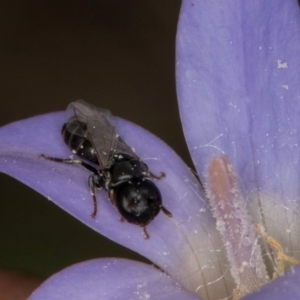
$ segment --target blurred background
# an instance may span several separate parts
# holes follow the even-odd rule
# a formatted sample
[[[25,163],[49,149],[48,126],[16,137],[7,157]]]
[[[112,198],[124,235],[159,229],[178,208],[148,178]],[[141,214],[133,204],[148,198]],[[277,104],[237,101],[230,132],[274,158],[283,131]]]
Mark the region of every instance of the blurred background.
[[[165,141],[191,166],[180,123],[175,88],[175,36],[180,4],[180,0],[105,0],[50,0],[0,0],[0,126],[14,121],[54,111],[65,110],[68,104],[77,99],[83,99],[97,106],[108,108],[116,115],[136,123],[154,133]],[[92,258],[105,257],[124,257],[142,260],[138,255],[110,241],[86,227],[37,193],[11,178],[0,173],[0,268],[28,271],[41,276],[48,276],[71,264]]]

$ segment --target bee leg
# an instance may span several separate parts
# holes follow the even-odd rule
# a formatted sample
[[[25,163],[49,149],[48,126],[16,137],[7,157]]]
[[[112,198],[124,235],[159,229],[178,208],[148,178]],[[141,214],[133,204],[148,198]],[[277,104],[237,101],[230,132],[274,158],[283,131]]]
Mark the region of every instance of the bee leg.
[[[98,175],[101,175],[101,172],[100,172],[95,168],[84,162],[78,159],[64,159],[45,156],[44,154],[41,154],[40,157],[48,160],[60,163],[71,164],[78,164],[83,166],[84,168],[93,173],[93,175],[90,175],[88,181],[89,186],[91,195],[93,200],[94,208],[93,212],[91,215],[92,218],[95,218],[97,213],[96,189],[101,189],[104,184],[104,183],[101,179],[103,178]]]
[[[144,228],[143,226],[143,231],[145,238],[145,239],[149,239],[150,237],[150,236],[147,231],[145,226]]]
[[[77,164],[81,165],[86,169],[90,171],[96,175],[98,174],[98,170],[88,164],[79,159],[63,159],[59,158],[49,157],[43,154],[42,154],[38,157],[43,158],[52,161],[60,163],[69,164]]]
[[[95,218],[97,213],[97,206],[96,191],[97,187],[98,189],[102,188],[101,184],[95,180],[95,175],[90,175],[88,181],[90,189],[90,193],[92,197],[93,201],[94,209],[92,214],[91,215],[92,218]]]
[[[150,172],[150,176],[154,179],[160,180],[161,179],[166,177],[166,174],[163,172],[160,173],[160,176],[157,176]]]
[[[73,164],[80,164],[84,163],[82,161],[77,159],[78,160],[74,159],[63,159],[59,158],[49,157],[43,154],[42,154],[38,157],[43,158],[51,161],[60,162],[58,163]]]
[[[112,204],[112,205],[116,206],[115,202],[115,198],[114,189],[110,189],[109,192],[109,198]],[[125,219],[121,214],[119,220],[120,222],[124,222],[125,220]]]
[[[164,206],[161,206],[161,208],[164,214],[171,218],[172,217],[172,213],[167,210]]]
[[[109,198],[112,204],[112,205],[116,206],[115,201],[115,196],[114,191],[115,190],[111,189],[109,191]]]

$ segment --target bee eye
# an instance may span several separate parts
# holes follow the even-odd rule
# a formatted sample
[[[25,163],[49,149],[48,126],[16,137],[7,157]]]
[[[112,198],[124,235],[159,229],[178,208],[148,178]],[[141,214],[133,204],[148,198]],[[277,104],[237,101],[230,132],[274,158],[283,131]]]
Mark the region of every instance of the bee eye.
[[[145,227],[158,214],[161,208],[162,201],[160,192],[153,182],[149,180],[137,180],[128,181],[121,184],[115,189],[115,199],[116,205],[120,213],[128,222],[140,225]]]

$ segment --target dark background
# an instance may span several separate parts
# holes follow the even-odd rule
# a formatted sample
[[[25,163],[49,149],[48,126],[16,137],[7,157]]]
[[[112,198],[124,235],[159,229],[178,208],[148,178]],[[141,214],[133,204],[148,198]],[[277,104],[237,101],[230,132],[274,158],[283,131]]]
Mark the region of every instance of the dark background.
[[[176,99],[175,84],[175,36],[180,4],[180,0],[84,0],[80,1],[74,0],[0,0],[0,126],[18,120],[53,111],[64,110],[70,102],[80,98],[101,107],[109,108],[114,114],[143,126],[163,139],[191,165],[181,129]],[[86,227],[37,193],[13,179],[0,173],[0,267],[28,271],[43,276],[47,276],[68,265],[91,258],[113,256],[140,259],[136,254],[113,243]]]

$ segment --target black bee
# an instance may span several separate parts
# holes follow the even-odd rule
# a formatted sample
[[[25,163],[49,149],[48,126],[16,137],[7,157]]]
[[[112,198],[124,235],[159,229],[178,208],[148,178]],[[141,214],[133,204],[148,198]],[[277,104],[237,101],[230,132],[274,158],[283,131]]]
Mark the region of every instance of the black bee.
[[[94,210],[90,217],[96,218],[97,211],[96,189],[104,188],[108,193],[110,201],[118,210],[121,216],[121,221],[125,220],[129,222],[143,227],[145,238],[150,238],[145,228],[155,217],[161,209],[169,218],[173,216],[162,204],[162,198],[159,190],[151,179],[160,179],[166,176],[162,172],[160,176],[155,176],[149,171],[148,167],[121,138],[116,131],[116,120],[108,110],[102,109],[89,104],[82,100],[79,100],[70,104],[67,109],[67,119],[62,128],[61,133],[64,141],[73,153],[77,155],[80,159],[64,159],[49,157],[42,155],[41,156],[49,160],[71,164],[80,164],[92,173],[89,177],[88,181],[94,205]]]

